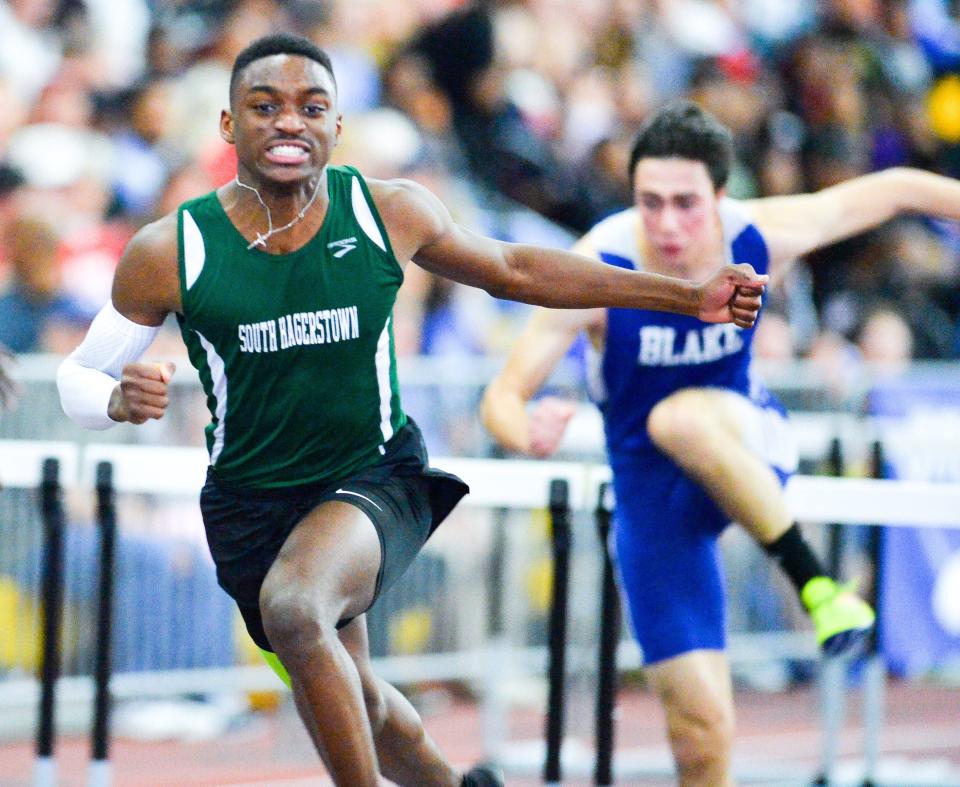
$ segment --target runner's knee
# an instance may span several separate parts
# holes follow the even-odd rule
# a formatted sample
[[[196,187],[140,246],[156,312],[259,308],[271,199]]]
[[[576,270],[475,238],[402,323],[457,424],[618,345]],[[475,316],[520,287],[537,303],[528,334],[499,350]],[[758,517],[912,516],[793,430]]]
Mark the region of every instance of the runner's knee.
[[[662,400],[652,409],[648,417],[647,430],[654,444],[669,455],[679,451],[685,452],[689,449],[700,446],[713,424],[707,402],[697,391],[681,391]]]
[[[334,646],[336,639],[335,621],[332,616],[324,615],[321,608],[312,597],[294,587],[289,586],[277,588],[278,582],[270,582],[269,575],[261,590],[260,599],[261,614],[265,632],[276,653],[281,657],[285,666],[289,669],[295,668],[297,660],[315,652],[319,648]]]
[[[694,709],[687,709],[683,712],[670,714],[669,733],[671,744],[678,767],[682,775],[695,776],[710,773],[725,768],[730,755],[734,731],[733,712],[718,706],[705,705]]]

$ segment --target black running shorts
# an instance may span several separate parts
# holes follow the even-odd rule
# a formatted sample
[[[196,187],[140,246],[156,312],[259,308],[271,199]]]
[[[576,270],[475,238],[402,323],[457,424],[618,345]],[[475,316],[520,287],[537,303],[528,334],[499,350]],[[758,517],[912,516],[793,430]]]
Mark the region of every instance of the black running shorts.
[[[259,647],[273,651],[265,634],[259,608],[259,595],[263,580],[292,529],[319,504],[336,499],[362,509],[375,526],[381,543],[381,563],[376,582],[374,601],[402,575],[430,536],[469,489],[459,477],[429,467],[427,453],[420,430],[411,419],[385,446],[385,454],[378,463],[336,483],[311,484],[280,489],[256,490],[232,488],[222,483],[210,469],[199,500],[209,546],[215,563],[219,584],[237,602],[249,633]]]

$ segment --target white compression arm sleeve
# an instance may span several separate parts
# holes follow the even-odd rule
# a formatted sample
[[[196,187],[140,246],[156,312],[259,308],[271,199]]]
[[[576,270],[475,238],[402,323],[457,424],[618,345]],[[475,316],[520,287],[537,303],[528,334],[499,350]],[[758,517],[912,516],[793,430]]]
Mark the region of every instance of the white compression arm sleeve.
[[[71,419],[87,429],[104,430],[117,423],[108,416],[108,407],[111,395],[117,385],[124,366],[138,360],[153,341],[160,327],[140,325],[121,315],[109,301],[94,319],[83,342],[59,365],[57,380],[62,408]]]

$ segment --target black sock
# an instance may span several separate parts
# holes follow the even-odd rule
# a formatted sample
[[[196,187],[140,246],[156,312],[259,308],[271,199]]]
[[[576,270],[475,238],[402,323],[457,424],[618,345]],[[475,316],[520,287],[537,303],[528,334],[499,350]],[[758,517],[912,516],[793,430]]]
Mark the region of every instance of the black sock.
[[[799,593],[809,580],[817,576],[824,576],[826,573],[820,561],[813,552],[801,533],[799,528],[795,522],[776,541],[763,545],[766,552],[775,559],[794,585]]]

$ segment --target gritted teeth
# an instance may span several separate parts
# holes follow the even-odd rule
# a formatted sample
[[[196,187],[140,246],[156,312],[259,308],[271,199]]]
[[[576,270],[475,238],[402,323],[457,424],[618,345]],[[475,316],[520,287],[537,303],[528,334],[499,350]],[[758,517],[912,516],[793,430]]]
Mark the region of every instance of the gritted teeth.
[[[302,146],[290,144],[282,143],[281,144],[271,145],[268,149],[271,153],[282,156],[288,156],[293,157],[306,155],[307,152]]]

